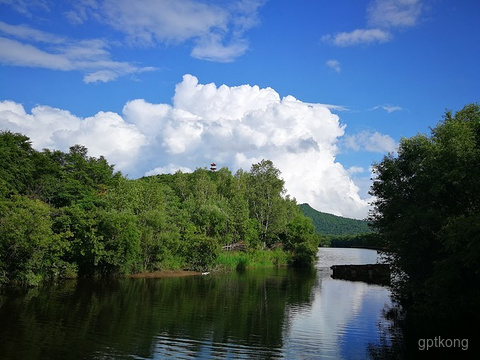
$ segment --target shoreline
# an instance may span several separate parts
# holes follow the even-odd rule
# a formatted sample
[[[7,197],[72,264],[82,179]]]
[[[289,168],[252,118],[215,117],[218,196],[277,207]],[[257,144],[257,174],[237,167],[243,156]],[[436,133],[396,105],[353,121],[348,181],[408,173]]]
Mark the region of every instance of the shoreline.
[[[161,278],[180,277],[197,276],[201,276],[202,274],[203,273],[197,271],[181,270],[160,270],[162,271],[146,272],[129,275],[125,276],[128,278]]]

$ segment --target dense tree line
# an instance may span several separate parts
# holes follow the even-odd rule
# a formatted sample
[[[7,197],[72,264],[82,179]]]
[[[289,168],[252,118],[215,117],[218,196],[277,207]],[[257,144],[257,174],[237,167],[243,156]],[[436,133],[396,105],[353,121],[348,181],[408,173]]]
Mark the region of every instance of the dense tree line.
[[[356,247],[361,248],[367,248],[374,249],[383,250],[384,243],[381,238],[378,234],[370,232],[371,233],[363,233],[355,235],[347,235],[329,236],[325,238],[324,242],[325,246],[344,248]]]
[[[454,114],[447,111],[443,119],[431,132],[430,136],[418,135],[401,141],[397,154],[390,154],[373,167],[376,175],[371,192],[376,198],[371,220],[391,254],[391,261],[403,275],[403,281],[396,290],[404,306],[412,313],[446,319],[478,318],[478,308],[480,304],[480,110],[479,104],[471,104]]]
[[[384,246],[381,240],[371,229],[368,222],[364,220],[352,219],[321,212],[314,209],[308,204],[300,204],[299,207],[304,215],[311,218],[316,232],[319,236],[319,246],[328,247],[338,247],[343,248],[356,247],[365,248],[380,249]]]
[[[311,220],[302,215],[294,199],[287,195],[278,169],[268,159],[254,165],[249,172],[240,170],[233,174],[226,167],[214,172],[201,168],[189,174],[180,172],[170,175],[161,175],[132,180],[125,177],[103,158],[90,157],[86,148],[80,145],[72,146],[68,152],[46,150],[40,151],[34,150],[28,137],[6,131],[0,134],[0,283],[20,283],[35,284],[44,279],[58,277],[115,275],[163,269],[186,269],[203,270],[212,267],[223,245],[242,242],[247,251],[280,248],[287,252],[293,265],[306,265],[313,261],[318,243]]]

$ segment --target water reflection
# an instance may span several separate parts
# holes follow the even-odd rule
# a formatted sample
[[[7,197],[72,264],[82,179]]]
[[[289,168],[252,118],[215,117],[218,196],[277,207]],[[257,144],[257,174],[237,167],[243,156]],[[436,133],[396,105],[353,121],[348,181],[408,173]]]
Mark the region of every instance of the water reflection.
[[[378,322],[383,321],[381,310],[384,306],[390,304],[389,292],[387,288],[360,282],[352,282],[332,279],[330,275],[329,266],[336,264],[359,264],[374,263],[378,260],[376,252],[357,249],[321,249],[317,266],[319,270],[312,303],[306,308],[301,309],[293,308],[289,316],[290,325],[285,334],[285,342],[289,344],[286,348],[286,358],[295,358],[299,353],[309,358],[356,359],[365,359],[368,355],[368,346],[380,342],[380,337],[378,333]]]
[[[357,248],[320,248],[318,252],[318,260],[316,264],[316,268],[321,269],[329,268],[333,265],[339,265],[354,264],[358,265],[365,264],[373,264],[382,261],[382,257],[377,251]]]
[[[326,255],[321,254],[318,266],[310,271],[295,271],[291,269],[271,269],[202,277],[155,279],[127,279],[116,281],[72,281],[53,286],[25,291],[5,291],[0,297],[0,351],[3,359],[48,358],[52,359],[97,358],[161,359],[168,356],[178,358],[328,358],[365,358],[368,345],[378,343],[380,338],[377,325],[381,319],[381,309],[390,302],[388,288],[362,283],[331,279],[326,259],[334,257],[329,248]],[[375,256],[355,253],[356,261],[364,261],[357,257]],[[350,263],[354,252],[347,251],[346,257]]]

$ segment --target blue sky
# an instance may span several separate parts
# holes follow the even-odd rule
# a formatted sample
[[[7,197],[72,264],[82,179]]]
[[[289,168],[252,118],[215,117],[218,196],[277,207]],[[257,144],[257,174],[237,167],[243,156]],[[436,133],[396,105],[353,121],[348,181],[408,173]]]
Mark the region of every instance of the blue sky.
[[[33,0],[0,0],[0,128],[25,133],[37,148],[57,148],[64,150],[76,143],[84,143],[93,156],[105,155],[120,170],[131,177],[203,167],[214,161],[234,171],[241,167],[247,170],[251,164],[263,158],[271,158],[281,171],[290,194],[320,210],[356,218],[366,217],[369,207],[370,165],[396,146],[400,138],[428,132],[441,119],[445,109],[459,110],[466,104],[479,101],[480,79],[480,2],[473,0],[322,0],[314,1],[254,0],[232,1],[93,0],[65,1]]]

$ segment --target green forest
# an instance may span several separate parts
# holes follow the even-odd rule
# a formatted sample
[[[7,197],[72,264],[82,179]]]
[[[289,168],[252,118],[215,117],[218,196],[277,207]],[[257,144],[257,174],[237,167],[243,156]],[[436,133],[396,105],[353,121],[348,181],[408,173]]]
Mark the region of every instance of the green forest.
[[[411,138],[402,139],[397,154],[390,154],[374,166],[375,177],[370,193],[376,197],[370,220],[390,254],[390,261],[400,274],[395,291],[403,307],[416,316],[441,319],[444,324],[479,318],[480,297],[480,105],[470,104],[454,114],[450,111],[446,112],[442,121],[432,129],[430,136],[420,134]]]
[[[102,157],[90,157],[85,146],[73,145],[68,152],[47,150],[35,151],[28,137],[21,134],[5,131],[0,134],[0,283],[37,285],[44,280],[58,278],[117,276],[158,270],[181,269],[204,271],[222,267],[248,267],[256,262],[271,266],[280,265],[307,266],[313,264],[319,239],[311,220],[303,215],[295,201],[287,193],[279,171],[270,160],[263,160],[248,171],[238,170],[234,175],[227,167],[215,171],[199,168],[192,173],[175,173],[128,180]],[[225,246],[236,244],[242,252],[226,252]]]
[[[338,236],[355,235],[367,233],[371,233],[372,231],[367,222],[368,221],[347,218],[326,213],[315,210],[307,203],[298,205],[302,212],[308,217],[312,219],[316,231],[321,234],[328,236]]]
[[[299,206],[304,215],[312,219],[315,230],[317,234],[321,235],[319,245],[326,247],[335,247],[346,248],[353,247],[377,249],[384,249],[384,244],[379,236],[373,231],[368,222],[364,220],[352,219],[321,212],[314,209],[308,204],[300,204]]]

